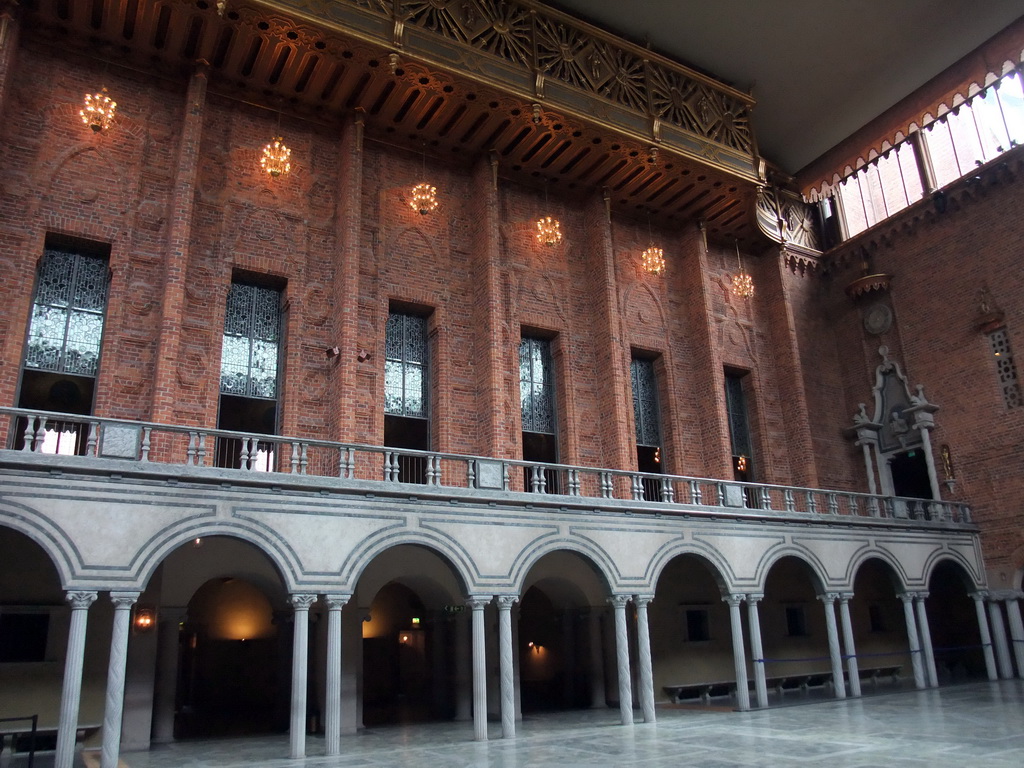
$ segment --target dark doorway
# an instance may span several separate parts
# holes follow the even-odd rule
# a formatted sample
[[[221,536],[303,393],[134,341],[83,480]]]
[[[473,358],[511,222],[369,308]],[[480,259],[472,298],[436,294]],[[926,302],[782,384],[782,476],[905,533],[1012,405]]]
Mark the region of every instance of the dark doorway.
[[[894,495],[902,497],[924,499],[932,499],[931,485],[928,474],[927,464],[922,450],[911,450],[904,453],[898,454],[890,460],[890,469],[893,481]]]

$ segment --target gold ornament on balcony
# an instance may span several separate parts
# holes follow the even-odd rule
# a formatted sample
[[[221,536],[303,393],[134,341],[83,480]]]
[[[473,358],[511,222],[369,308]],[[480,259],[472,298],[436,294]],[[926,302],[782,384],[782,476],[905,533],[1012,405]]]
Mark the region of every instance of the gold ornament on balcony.
[[[537,219],[536,226],[537,230],[536,237],[539,243],[546,246],[554,246],[560,243],[562,239],[562,234],[560,228],[560,222],[549,215]],[[547,183],[545,180],[545,208],[548,204],[548,198]]]
[[[738,271],[732,278],[732,289],[734,294],[738,297],[745,299],[751,298],[754,294],[755,290],[753,280],[750,274],[746,272],[742,266],[740,254],[738,246],[738,241],[736,241],[736,248]]]
[[[426,215],[431,213],[437,209],[439,204],[437,197],[437,191],[436,187],[426,182],[421,182],[414,186],[411,192],[410,207],[421,215]],[[421,177],[426,178],[425,163],[425,143],[422,155]]]
[[[666,264],[663,249],[653,244],[653,237],[650,220],[650,212],[648,209],[647,214],[647,220],[649,232],[649,247],[642,254],[642,268],[647,272],[654,275],[660,275],[665,270]]]
[[[260,165],[273,179],[290,172],[291,167],[290,162],[291,150],[284,144],[282,136],[277,136],[263,148]]]
[[[80,113],[83,123],[97,133],[106,130],[112,125],[117,105],[109,96],[105,87],[98,94],[86,94],[84,100],[84,106]]]

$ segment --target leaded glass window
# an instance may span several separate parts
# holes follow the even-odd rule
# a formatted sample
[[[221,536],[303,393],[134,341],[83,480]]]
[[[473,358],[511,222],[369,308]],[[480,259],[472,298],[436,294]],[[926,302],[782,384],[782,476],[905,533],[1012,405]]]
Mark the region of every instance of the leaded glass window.
[[[281,291],[242,283],[233,282],[228,295],[223,340],[220,390],[222,394],[253,398],[276,399],[278,392],[278,367],[281,320]]]
[[[520,379],[522,431],[555,434],[555,398],[550,340],[537,338],[523,337],[520,346]]]
[[[385,412],[394,415],[419,418],[427,418],[427,365],[428,361],[427,342],[427,319],[420,316],[390,312],[387,322],[385,338]]]
[[[998,377],[1005,404],[1008,408],[1019,407],[1023,403],[1015,365],[1006,328],[1001,328],[989,334],[990,347],[996,360]]]
[[[631,374],[636,440],[637,444],[642,446],[659,447],[661,443],[657,388],[653,360],[634,357],[631,362]]]
[[[47,249],[42,260],[30,324],[25,366],[29,368],[93,377],[97,374],[107,295],[109,270],[105,258],[70,251]]]
[[[732,451],[733,456],[744,460],[738,470],[750,474],[750,459],[752,454],[748,415],[743,383],[743,375],[734,373],[726,373],[725,379],[726,401]]]

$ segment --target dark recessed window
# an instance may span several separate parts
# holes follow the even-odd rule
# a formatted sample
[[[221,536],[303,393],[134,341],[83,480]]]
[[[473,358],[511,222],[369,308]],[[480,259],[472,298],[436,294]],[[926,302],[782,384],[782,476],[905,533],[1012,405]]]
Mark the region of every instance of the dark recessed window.
[[[45,657],[49,624],[49,613],[0,613],[0,663],[44,662]]]

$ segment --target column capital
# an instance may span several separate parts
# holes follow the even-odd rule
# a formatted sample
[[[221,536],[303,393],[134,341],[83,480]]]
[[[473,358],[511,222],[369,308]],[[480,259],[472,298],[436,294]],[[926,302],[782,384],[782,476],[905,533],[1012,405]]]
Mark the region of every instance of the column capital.
[[[65,598],[73,610],[88,609],[97,598],[97,591],[70,591],[66,593]]]
[[[837,593],[838,599],[840,603],[849,603],[855,596],[854,592],[850,591]]]
[[[492,600],[492,596],[476,595],[467,597],[464,604],[473,611],[483,610]]]
[[[988,599],[991,593],[987,590],[977,590],[968,594],[976,602],[982,602]]]
[[[839,593],[835,592],[827,592],[820,594],[816,595],[816,598],[823,603],[834,604],[839,597]]]
[[[610,596],[607,600],[608,603],[617,609],[620,608],[624,608],[631,598],[631,595],[621,594],[615,594]]]
[[[917,592],[908,591],[900,592],[896,594],[897,598],[905,604],[913,602],[917,595]]]
[[[763,600],[765,596],[764,593],[747,593],[745,597],[746,600],[749,605],[753,605]]]
[[[110,592],[109,596],[116,609],[121,609],[130,608],[138,599],[141,593],[136,590],[131,592]]]
[[[638,607],[645,607],[653,601],[655,596],[652,594],[637,594],[633,596],[634,604]]]
[[[930,593],[927,591],[919,591],[915,593],[915,598],[920,601],[924,601],[929,597]]]
[[[737,593],[733,594],[729,594],[722,597],[722,601],[726,603],[731,607],[737,607],[746,599],[746,595],[742,593]]]
[[[348,603],[352,596],[351,594],[340,593],[338,594],[326,594],[324,597],[324,601],[329,610],[340,610]]]
[[[317,594],[299,593],[289,595],[289,603],[293,606],[296,611],[308,611],[311,605],[317,600]]]
[[[494,599],[495,599],[498,609],[504,611],[510,610],[513,604],[519,600],[519,595],[506,594],[508,595],[496,595]]]

